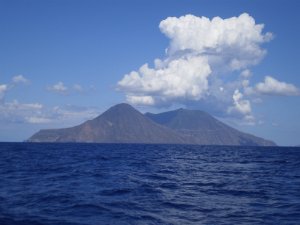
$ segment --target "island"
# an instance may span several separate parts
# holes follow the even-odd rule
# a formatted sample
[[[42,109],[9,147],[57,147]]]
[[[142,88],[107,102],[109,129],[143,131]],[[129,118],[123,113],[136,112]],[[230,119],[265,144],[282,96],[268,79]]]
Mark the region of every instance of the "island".
[[[121,103],[112,107],[97,117],[74,127],[58,129],[46,129],[38,131],[27,140],[29,142],[70,142],[93,143],[123,143],[164,144],[184,144],[207,145],[266,146],[275,146],[276,144],[272,141],[239,131],[220,121],[209,114],[200,110],[179,109],[171,111],[156,114],[150,113],[143,114],[130,105],[125,103]]]

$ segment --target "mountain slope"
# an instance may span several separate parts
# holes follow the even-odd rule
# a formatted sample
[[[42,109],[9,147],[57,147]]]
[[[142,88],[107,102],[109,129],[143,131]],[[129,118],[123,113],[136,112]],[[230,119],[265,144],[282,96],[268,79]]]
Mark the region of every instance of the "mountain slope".
[[[123,103],[124,104],[119,104],[112,107],[95,119],[87,121],[81,125],[69,128],[42,130],[38,132],[28,139],[29,142],[86,142],[109,143],[187,143],[181,135],[166,127],[159,125],[146,117],[131,106]]]
[[[69,128],[41,130],[28,139],[29,142],[83,142],[106,143],[161,143],[184,144],[217,145],[243,145],[254,146],[259,145],[264,146],[275,145],[275,143],[249,134],[243,133],[217,120],[213,117],[206,113],[198,110],[187,110],[183,109],[157,114],[146,113],[145,116],[131,106],[123,103],[112,107],[99,116],[92,120],[87,121],[77,126]]]
[[[160,124],[170,128],[176,131],[185,137],[189,143],[194,143],[204,145],[231,145],[266,146],[270,146],[277,145],[273,142],[248,134],[239,131],[227,125],[216,119],[210,115],[202,111],[198,110],[193,110],[179,109],[177,110],[171,111],[158,114],[146,113],[145,116]]]

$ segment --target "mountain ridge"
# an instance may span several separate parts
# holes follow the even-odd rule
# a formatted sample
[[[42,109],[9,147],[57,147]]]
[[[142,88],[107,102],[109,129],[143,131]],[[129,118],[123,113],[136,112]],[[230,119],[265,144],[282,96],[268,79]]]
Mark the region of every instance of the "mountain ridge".
[[[150,113],[145,113],[145,117],[146,116],[156,122],[177,131],[182,134],[192,142],[197,144],[212,145],[261,145],[263,146],[276,145],[274,142],[249,134],[240,131],[218,120],[209,114],[200,110],[178,109],[171,111],[156,114]]]
[[[149,113],[143,114],[130,105],[125,103],[121,103],[111,107],[103,113],[95,118],[73,127],[57,129],[49,129],[41,130],[30,137],[27,141],[30,142],[80,142],[103,143],[143,143],[148,144],[152,143],[163,144],[186,144],[209,145],[261,145],[265,146],[272,145],[276,143],[252,135],[241,132],[225,124],[203,111],[195,110],[180,109],[157,114]]]
[[[38,132],[28,139],[29,142],[81,142],[116,143],[176,143],[181,144],[186,143],[178,133],[168,128],[154,122],[146,117],[131,106],[122,102],[112,107],[97,117],[91,120],[89,120],[75,127],[58,129],[42,130]]]

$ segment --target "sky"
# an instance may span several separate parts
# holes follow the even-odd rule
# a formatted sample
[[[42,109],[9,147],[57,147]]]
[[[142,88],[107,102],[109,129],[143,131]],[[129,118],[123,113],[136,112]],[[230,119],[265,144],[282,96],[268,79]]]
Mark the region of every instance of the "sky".
[[[207,111],[217,118],[238,129],[276,142],[277,144],[287,146],[300,144],[300,57],[300,28],[298,24],[300,20],[300,1],[218,0],[111,1],[75,0],[0,0],[0,141],[21,141],[25,140],[40,129],[72,126],[95,117],[113,105],[122,102],[130,103],[142,112],[161,112],[178,108],[197,109]]]

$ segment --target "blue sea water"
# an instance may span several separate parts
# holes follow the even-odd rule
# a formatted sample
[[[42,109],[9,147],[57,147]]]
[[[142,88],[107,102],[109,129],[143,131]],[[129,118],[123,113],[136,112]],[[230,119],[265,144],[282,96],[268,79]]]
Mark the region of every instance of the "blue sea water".
[[[25,143],[0,143],[0,224],[38,225],[43,224],[71,225],[118,224],[300,224],[300,148],[262,147],[235,147],[211,146],[119,144],[47,144]]]

